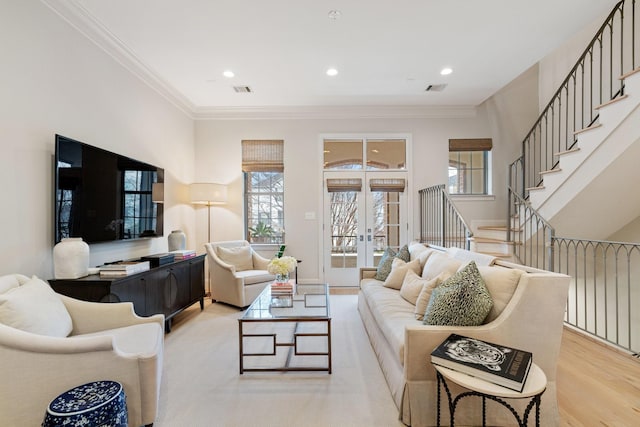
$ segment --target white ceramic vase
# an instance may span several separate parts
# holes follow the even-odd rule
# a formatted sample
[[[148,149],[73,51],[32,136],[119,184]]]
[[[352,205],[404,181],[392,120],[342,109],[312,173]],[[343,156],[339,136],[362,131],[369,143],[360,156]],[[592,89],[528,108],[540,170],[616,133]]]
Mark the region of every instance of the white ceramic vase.
[[[168,251],[182,250],[186,249],[186,236],[184,232],[180,230],[173,230],[168,237]]]
[[[55,279],[74,279],[87,276],[89,267],[89,246],[80,238],[63,238],[59,243],[55,245],[53,250],[54,272]]]

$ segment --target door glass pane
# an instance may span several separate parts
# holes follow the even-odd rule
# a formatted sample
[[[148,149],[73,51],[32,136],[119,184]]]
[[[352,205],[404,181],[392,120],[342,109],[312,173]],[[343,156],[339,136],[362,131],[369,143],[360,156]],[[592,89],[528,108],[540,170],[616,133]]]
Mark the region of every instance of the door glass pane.
[[[406,141],[403,139],[370,140],[367,140],[367,170],[406,169]]]
[[[330,193],[330,208],[331,246],[331,268],[353,268],[357,267],[357,262],[358,200],[359,193],[354,191]]]
[[[378,265],[386,247],[388,246],[392,248],[396,251],[400,249],[400,211],[399,192],[385,192],[375,191],[371,193],[373,200],[373,241],[374,265]]]
[[[361,170],[363,167],[363,140],[324,140],[324,169],[343,170]]]

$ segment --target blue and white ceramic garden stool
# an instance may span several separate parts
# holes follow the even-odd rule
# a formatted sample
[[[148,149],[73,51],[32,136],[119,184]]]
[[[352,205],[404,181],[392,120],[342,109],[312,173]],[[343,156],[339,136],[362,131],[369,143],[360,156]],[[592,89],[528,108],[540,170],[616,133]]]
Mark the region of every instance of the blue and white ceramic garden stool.
[[[42,427],[62,426],[69,427],[128,427],[128,420],[125,394],[121,384],[114,381],[95,381],[74,388],[60,395],[51,401],[47,409]]]

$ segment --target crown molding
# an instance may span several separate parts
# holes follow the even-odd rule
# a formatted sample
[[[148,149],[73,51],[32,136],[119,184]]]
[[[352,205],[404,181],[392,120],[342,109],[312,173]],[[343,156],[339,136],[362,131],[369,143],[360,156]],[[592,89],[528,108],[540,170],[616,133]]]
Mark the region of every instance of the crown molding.
[[[258,106],[252,107],[197,107],[194,111],[193,116],[195,120],[227,120],[236,119],[249,120],[280,119],[284,120],[299,119],[313,119],[317,120],[324,119],[414,119],[437,118],[474,118],[478,112],[475,106],[421,106],[405,105],[403,106],[268,106],[262,107]]]
[[[77,30],[128,70],[191,118],[195,109],[195,105],[170,85],[141,60],[118,38],[112,33],[84,7],[75,0],[40,0],[47,6]]]
[[[40,0],[48,7],[78,31],[113,58],[130,72],[166,99],[193,120],[252,120],[331,119],[412,119],[435,118],[471,118],[476,116],[476,106],[433,106],[415,105],[383,106],[258,106],[198,107],[156,73],[81,4],[76,0]]]

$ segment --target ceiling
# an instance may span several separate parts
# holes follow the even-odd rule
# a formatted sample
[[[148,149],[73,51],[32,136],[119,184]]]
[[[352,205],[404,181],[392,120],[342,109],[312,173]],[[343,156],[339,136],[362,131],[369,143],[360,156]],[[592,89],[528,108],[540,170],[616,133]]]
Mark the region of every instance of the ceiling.
[[[453,107],[478,105],[587,25],[599,25],[617,0],[394,0],[270,0],[43,0],[139,76],[189,112],[255,109],[354,107]],[[429,85],[446,85],[443,91],[425,91]],[[233,86],[249,86],[251,93],[237,93]],[[335,77],[326,76],[326,70],[333,66],[339,71]],[[451,67],[454,71],[445,77],[439,73],[443,67]],[[233,70],[235,78],[223,77],[224,70]],[[332,19],[330,11],[338,11],[338,19]]]

